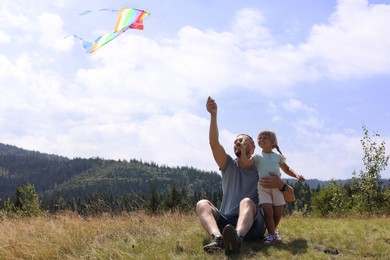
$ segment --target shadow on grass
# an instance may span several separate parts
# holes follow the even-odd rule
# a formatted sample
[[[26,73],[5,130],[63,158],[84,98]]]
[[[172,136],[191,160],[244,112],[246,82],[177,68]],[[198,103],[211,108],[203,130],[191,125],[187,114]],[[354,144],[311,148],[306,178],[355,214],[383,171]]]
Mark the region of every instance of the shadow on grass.
[[[308,245],[307,240],[303,239],[297,239],[286,243],[282,242],[271,245],[265,245],[262,241],[250,242],[244,242],[241,249],[241,254],[235,258],[233,259],[238,259],[242,258],[253,257],[257,255],[257,253],[262,252],[262,254],[267,255],[265,256],[270,256],[269,250],[271,247],[274,248],[281,250],[290,251],[291,255],[304,254],[306,253],[308,249]]]
[[[267,256],[271,256],[268,250],[272,247],[281,250],[290,251],[291,255],[304,254],[308,251],[308,245],[307,240],[303,239],[297,239],[286,243],[282,242],[271,245],[265,245],[262,240],[256,241],[244,241],[241,246],[240,254],[237,255],[225,256],[224,251],[216,255],[227,257],[227,259],[245,259],[249,258],[254,257],[260,252]],[[203,244],[204,246],[211,241],[208,239],[204,239]]]

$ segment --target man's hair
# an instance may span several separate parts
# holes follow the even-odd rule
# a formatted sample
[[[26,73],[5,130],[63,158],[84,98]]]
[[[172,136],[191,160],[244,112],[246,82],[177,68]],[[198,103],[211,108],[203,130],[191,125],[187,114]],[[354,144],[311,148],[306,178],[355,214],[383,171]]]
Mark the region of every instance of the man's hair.
[[[236,138],[240,136],[245,136],[249,138],[251,143],[254,144],[254,141],[252,137],[247,134],[238,134],[236,137]]]

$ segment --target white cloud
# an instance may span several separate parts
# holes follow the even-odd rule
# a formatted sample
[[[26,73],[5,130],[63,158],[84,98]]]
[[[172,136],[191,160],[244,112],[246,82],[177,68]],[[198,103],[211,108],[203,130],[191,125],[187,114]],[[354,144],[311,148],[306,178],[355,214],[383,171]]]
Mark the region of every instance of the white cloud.
[[[30,18],[22,13],[12,12],[6,9],[2,9],[1,11],[0,9],[0,18],[1,26],[10,30],[10,31],[21,30],[26,31],[32,28],[32,26]]]
[[[368,5],[366,1],[339,1],[338,7],[328,23],[313,26],[310,36],[299,45],[279,44],[270,29],[266,27],[263,13],[253,10],[243,9],[234,16],[231,30],[219,31],[211,29],[201,30],[193,26],[183,26],[173,37],[157,38],[148,37],[145,31],[128,31],[92,55],[85,55],[79,43],[75,44],[72,52],[68,52],[74,44],[73,38],[63,39],[68,17],[47,9],[48,1],[34,7],[34,12],[30,14],[19,7],[20,12],[12,12],[5,8],[0,11],[0,35],[6,35],[0,44],[10,46],[15,41],[18,48],[13,54],[0,55],[0,89],[2,94],[0,98],[0,141],[30,149],[73,157],[80,156],[84,157],[97,156],[116,159],[136,158],[171,165],[189,165],[207,169],[217,170],[208,143],[208,115],[204,108],[205,98],[209,95],[223,96],[230,91],[257,96],[261,107],[271,96],[288,101],[284,103],[268,102],[274,125],[286,127],[286,132],[280,134],[295,139],[285,152],[292,167],[300,171],[308,178],[334,176],[336,172],[352,172],[360,158],[360,145],[356,133],[350,133],[328,126],[329,119],[300,97],[290,98],[297,84],[304,82],[315,82],[324,77],[339,78],[362,77],[389,72],[389,5]],[[232,154],[232,144],[235,133],[220,127],[220,138],[227,151]],[[64,0],[54,2],[57,7],[66,7],[68,2]],[[239,109],[251,111],[243,102]],[[247,122],[253,122],[252,116]],[[235,98],[230,96],[228,102]]]
[[[344,133],[324,133],[309,131],[301,132],[300,135],[293,135],[294,142],[301,144],[297,147],[287,149],[283,146],[281,146],[282,151],[286,156],[288,165],[301,174],[305,176],[306,179],[313,179],[328,180],[332,178],[337,179],[346,179],[351,178],[354,171],[358,172],[362,169],[363,165],[361,160],[362,156],[362,151],[359,134],[346,132]]]
[[[390,71],[390,54],[389,50],[390,42],[390,28],[388,25],[390,22],[390,5],[371,5],[365,0],[340,0],[335,11],[331,16],[329,24],[321,24],[313,26],[310,36],[306,44],[301,46],[302,52],[307,54],[308,58],[312,59],[313,65],[322,70],[323,74],[332,78],[339,78],[364,77],[376,74],[388,74]]]
[[[7,43],[11,41],[11,36],[0,30],[0,44],[3,43]]]
[[[287,117],[291,116],[292,118],[290,120],[297,131],[305,133],[308,131],[310,132],[314,130],[322,130],[325,124],[324,120],[320,118],[316,109],[304,104],[300,101],[295,99],[290,99],[281,105],[283,109],[288,112],[285,116]]]
[[[256,48],[266,48],[271,46],[276,43],[272,36],[267,27],[262,26],[264,19],[260,12],[249,9],[241,9],[237,14],[233,22],[232,27],[232,31],[235,36],[237,45],[243,48],[253,49]]]
[[[304,104],[303,105],[301,101],[294,99],[289,99],[288,102],[282,104],[282,106],[286,111],[293,112],[302,111],[308,113],[314,113],[315,111],[316,110]]]
[[[64,23],[62,19],[59,15],[48,13],[44,13],[38,17],[38,28],[39,28],[37,33],[41,43],[44,47],[52,49],[58,51],[68,51],[72,48],[73,44],[73,40],[71,38],[63,39],[66,33],[63,28]]]

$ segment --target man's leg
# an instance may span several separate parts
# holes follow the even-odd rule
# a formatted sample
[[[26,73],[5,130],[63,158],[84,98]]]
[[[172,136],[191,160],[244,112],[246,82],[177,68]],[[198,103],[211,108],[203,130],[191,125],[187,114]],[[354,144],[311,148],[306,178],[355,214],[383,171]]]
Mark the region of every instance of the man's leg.
[[[212,239],[210,243],[204,246],[204,250],[208,253],[214,253],[220,251],[224,248],[224,242],[216,221],[217,215],[217,210],[211,202],[207,200],[200,200],[196,206],[196,212],[204,229],[210,234]]]
[[[217,214],[217,210],[213,204],[209,201],[204,199],[197,202],[196,207],[196,212],[204,229],[211,235],[212,234],[216,234],[220,233],[216,220]]]
[[[244,237],[253,225],[254,217],[256,213],[256,206],[254,202],[250,199],[246,198],[242,200],[241,199],[240,206],[239,216],[236,228],[237,231],[240,236]]]
[[[225,247],[225,252],[227,255],[239,253],[242,241],[244,237],[253,225],[254,217],[256,213],[256,206],[254,202],[248,198],[244,198],[246,199],[241,200],[240,205],[239,215],[236,227],[235,229],[232,225],[227,225],[223,230],[222,234],[223,236]]]
[[[244,239],[247,240],[253,241],[263,239],[266,231],[265,222],[263,211],[261,207],[257,206],[256,213],[254,217],[254,221],[252,226],[251,228],[246,234]]]

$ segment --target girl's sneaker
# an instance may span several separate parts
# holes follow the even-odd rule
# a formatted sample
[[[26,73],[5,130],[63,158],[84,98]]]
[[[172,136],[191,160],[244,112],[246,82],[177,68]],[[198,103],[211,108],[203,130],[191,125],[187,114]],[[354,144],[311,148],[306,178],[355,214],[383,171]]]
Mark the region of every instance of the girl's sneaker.
[[[277,235],[269,234],[264,238],[264,241],[263,239],[264,244],[272,244],[276,242],[277,241],[276,236]]]
[[[281,236],[279,235],[278,230],[275,230],[275,233],[276,241],[281,242],[282,240]]]

